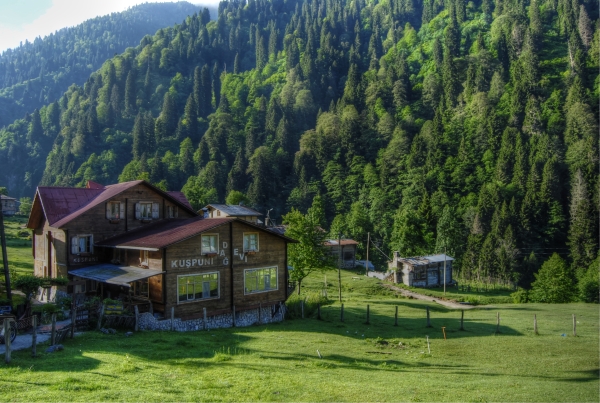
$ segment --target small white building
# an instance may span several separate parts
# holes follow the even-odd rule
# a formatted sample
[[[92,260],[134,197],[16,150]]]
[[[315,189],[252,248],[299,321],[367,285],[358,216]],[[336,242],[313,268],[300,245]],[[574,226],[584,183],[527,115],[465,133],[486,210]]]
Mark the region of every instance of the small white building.
[[[453,283],[452,270],[452,263],[455,259],[445,254],[402,258],[398,252],[394,252],[394,257],[393,261],[389,263],[389,269],[394,272],[393,280],[397,283],[403,283],[409,286],[420,287],[430,287],[443,286],[445,278],[446,285]]]

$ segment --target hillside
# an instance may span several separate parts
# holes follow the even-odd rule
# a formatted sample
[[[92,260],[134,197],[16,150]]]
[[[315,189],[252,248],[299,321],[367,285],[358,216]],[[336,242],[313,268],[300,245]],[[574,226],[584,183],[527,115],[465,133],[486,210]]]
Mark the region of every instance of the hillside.
[[[2,52],[0,56],[0,121],[0,127],[6,125],[39,107],[56,100],[73,84],[83,85],[86,79],[108,59],[123,52],[128,47],[137,46],[145,35],[154,34],[158,29],[179,23],[189,15],[200,11],[199,7],[187,2],[177,3],[148,3],[139,5],[122,12],[90,19],[74,27],[62,29],[43,38],[38,38],[32,43],[27,41],[19,47]]]
[[[599,40],[597,2],[484,0],[480,2],[391,0],[373,1],[313,0],[302,2],[262,1],[220,3],[218,20],[209,22],[198,15],[144,38],[140,45],[110,59],[81,86],[72,86],[59,100],[0,131],[0,156],[9,166],[0,175],[13,194],[31,195],[39,181],[46,185],[83,185],[90,179],[104,184],[144,177],[162,188],[183,189],[195,207],[214,201],[223,201],[231,190],[243,191],[258,210],[273,208],[272,218],[294,207],[304,211],[318,193],[323,197],[332,234],[340,231],[362,242],[369,231],[388,255],[393,249],[408,257],[444,250],[456,258],[463,278],[484,281],[516,281],[528,287],[541,264],[555,251],[570,264],[572,277],[583,277],[598,251],[598,56]]]

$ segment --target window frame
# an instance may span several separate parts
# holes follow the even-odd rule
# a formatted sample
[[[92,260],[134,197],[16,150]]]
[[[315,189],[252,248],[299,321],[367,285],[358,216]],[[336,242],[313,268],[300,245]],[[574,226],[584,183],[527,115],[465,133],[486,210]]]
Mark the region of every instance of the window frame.
[[[243,251],[244,253],[251,252],[259,252],[260,248],[259,232],[243,232]],[[256,235],[256,249],[252,249],[246,248],[246,236],[249,235]]]
[[[177,292],[177,304],[182,304],[194,302],[211,300],[215,300],[220,298],[220,281],[221,277],[219,271],[213,271],[209,272],[203,272],[180,275],[177,276],[177,286],[176,284]],[[193,298],[189,299],[188,297],[190,294],[187,287],[191,283],[186,283],[186,289],[184,294],[185,298],[184,300],[180,300],[180,287],[179,280],[188,277],[206,276],[215,275],[217,276],[216,280],[216,284],[217,296],[210,296],[206,298],[196,298],[196,293],[195,288],[197,284],[201,286],[200,290],[203,291],[203,284],[207,281],[202,281],[197,283],[193,282],[194,287],[192,292]]]
[[[71,237],[71,255],[88,255],[94,253],[94,247],[93,234],[79,234]],[[85,245],[89,247],[89,249],[81,252],[81,239],[89,237],[89,242]],[[76,244],[78,248],[78,253],[74,253],[73,249]]]
[[[414,269],[413,270],[413,279],[416,280],[427,280],[427,267],[418,266]]]
[[[124,211],[124,203],[123,203],[119,201],[111,201],[106,203],[106,217],[107,219],[112,221],[119,220],[123,219]],[[117,206],[116,211],[117,209],[117,217],[113,216],[114,211],[112,210],[114,210],[112,206],[116,206],[115,205]]]
[[[212,254],[218,255],[219,253],[219,234],[217,233],[208,233],[206,234],[201,234],[201,240],[200,244],[201,248],[201,254],[204,255],[214,255]],[[204,247],[204,243],[203,241],[205,237],[214,237],[216,238],[215,245],[215,251],[205,251]]]
[[[139,202],[139,214],[140,220],[152,220],[152,207],[153,203],[151,202]],[[144,206],[149,206],[149,210],[147,207],[145,212],[149,211],[149,216],[143,214],[144,208]]]
[[[279,275],[278,270],[278,266],[267,266],[267,267],[244,269],[244,281],[243,285],[244,289],[244,295],[251,295],[263,293],[268,292],[277,291],[279,290],[278,286]],[[270,269],[275,270],[275,287],[270,287],[269,289],[265,289],[254,291],[249,291],[247,287],[246,288],[248,274],[250,274],[250,272],[254,272],[264,270],[268,270]],[[271,285],[273,284],[270,280],[269,283]],[[258,282],[258,276],[257,279]]]

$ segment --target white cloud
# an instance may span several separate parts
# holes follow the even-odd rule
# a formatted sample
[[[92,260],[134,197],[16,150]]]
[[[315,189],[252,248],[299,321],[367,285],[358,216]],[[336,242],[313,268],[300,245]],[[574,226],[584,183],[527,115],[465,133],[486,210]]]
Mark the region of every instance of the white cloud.
[[[25,40],[33,41],[38,36],[43,37],[60,29],[72,26],[77,25],[88,19],[103,15],[126,10],[129,7],[146,2],[172,2],[177,0],[147,0],[143,1],[137,0],[53,0],[53,4],[47,11],[47,12],[32,22],[24,25],[20,29],[7,27],[0,25],[0,51],[10,48],[19,46],[20,41],[25,42]]]

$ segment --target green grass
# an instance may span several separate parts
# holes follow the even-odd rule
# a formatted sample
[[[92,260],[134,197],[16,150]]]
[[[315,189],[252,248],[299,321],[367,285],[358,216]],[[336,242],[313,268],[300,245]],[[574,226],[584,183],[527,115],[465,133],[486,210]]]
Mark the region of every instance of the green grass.
[[[404,288],[413,292],[433,297],[461,302],[467,302],[474,305],[482,305],[497,304],[512,303],[514,299],[510,296],[514,291],[507,288],[490,288],[486,290],[482,288],[478,290],[474,288],[469,291],[461,288],[447,286],[445,295],[443,287],[428,288],[410,287],[400,284],[394,284],[397,286]]]
[[[322,306],[322,320],[316,320],[316,312],[308,313],[307,318],[290,320],[278,324],[186,333],[140,332],[128,338],[122,332],[112,336],[93,332],[65,341],[65,351],[50,354],[43,353],[32,359],[29,351],[14,352],[12,364],[0,364],[0,396],[9,401],[359,401],[598,401],[598,355],[599,331],[598,306],[589,304],[548,305],[540,304],[506,304],[492,308],[482,307],[465,311],[465,331],[459,331],[460,312],[421,301],[406,299],[382,288],[377,280],[342,271],[345,322],[339,321],[340,303],[331,301],[337,297],[337,273],[330,270],[327,274],[329,304]],[[325,274],[318,273],[306,280],[300,297],[322,295]],[[578,314],[577,337],[572,336],[572,313]],[[430,306],[432,327],[426,328],[425,309]],[[533,314],[538,318],[539,336],[533,334]],[[399,327],[393,327],[395,306],[399,310]],[[501,319],[500,333],[495,333],[497,311]],[[367,303],[370,307],[370,324],[365,324]],[[426,335],[430,340],[431,355],[427,350]],[[443,339],[442,326],[446,327],[447,340]]]
[[[7,244],[8,266],[12,279],[15,275],[24,274],[33,274],[33,268],[31,231],[24,227],[27,222],[27,217],[21,216],[4,217],[5,236]],[[6,300],[6,295],[4,284],[4,257],[0,252],[0,300]],[[24,303],[24,298],[20,295],[13,294],[13,306]]]
[[[9,217],[4,217],[5,231],[6,238],[9,269],[14,273],[21,274],[33,274],[33,265],[32,250],[31,231],[25,227],[27,221],[27,217],[21,216],[11,216]],[[0,261],[3,265],[3,258],[0,253]]]

